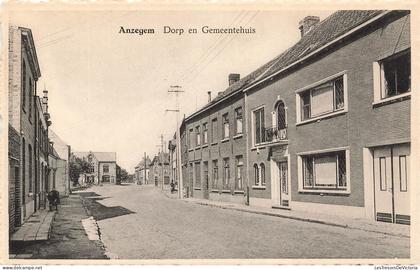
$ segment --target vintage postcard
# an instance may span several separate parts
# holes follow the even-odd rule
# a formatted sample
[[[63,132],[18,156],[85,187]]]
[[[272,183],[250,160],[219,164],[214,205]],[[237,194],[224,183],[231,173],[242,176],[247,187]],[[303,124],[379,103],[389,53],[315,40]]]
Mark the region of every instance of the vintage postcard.
[[[406,264],[419,263],[418,232],[419,194],[416,122],[415,74],[418,15],[416,3],[366,4],[353,7],[347,3],[327,4],[237,3],[110,4],[6,3],[2,8],[3,54],[3,89],[1,93],[2,141],[2,229],[5,241],[2,247],[4,264],[300,264]]]

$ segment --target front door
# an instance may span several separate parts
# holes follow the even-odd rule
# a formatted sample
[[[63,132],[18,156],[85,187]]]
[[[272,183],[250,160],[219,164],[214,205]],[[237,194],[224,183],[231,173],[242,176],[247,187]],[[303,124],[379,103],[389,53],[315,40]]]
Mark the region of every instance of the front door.
[[[286,207],[290,206],[289,205],[289,195],[288,176],[288,165],[287,161],[283,161],[278,163],[279,170],[280,190],[280,205]]]
[[[274,208],[279,207],[289,207],[290,203],[290,199],[289,190],[290,190],[288,178],[288,164],[287,160],[277,161],[272,163],[273,170],[272,171],[272,205]]]
[[[407,145],[395,145],[374,149],[374,174],[375,196],[375,208],[376,220],[379,221],[404,224],[410,224],[410,206],[409,185],[410,155],[410,146],[406,144]]]

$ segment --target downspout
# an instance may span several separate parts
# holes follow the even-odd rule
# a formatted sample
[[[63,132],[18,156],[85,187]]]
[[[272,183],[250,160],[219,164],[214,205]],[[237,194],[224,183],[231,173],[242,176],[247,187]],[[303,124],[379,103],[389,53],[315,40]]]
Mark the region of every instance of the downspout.
[[[246,126],[245,127],[246,131],[247,129],[246,136],[246,162],[247,166],[246,167],[247,185],[246,194],[245,192],[246,198],[246,205],[249,205],[249,195],[250,185],[249,162],[250,151],[249,150],[249,143],[250,131],[248,128],[248,107],[247,96],[248,96],[247,92],[244,92],[244,98],[245,116],[245,120],[244,122]]]

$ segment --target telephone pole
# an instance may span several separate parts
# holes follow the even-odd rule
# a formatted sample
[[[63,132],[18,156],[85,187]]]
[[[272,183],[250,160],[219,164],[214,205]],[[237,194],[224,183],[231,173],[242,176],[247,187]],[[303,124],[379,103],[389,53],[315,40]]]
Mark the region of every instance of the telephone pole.
[[[167,91],[170,93],[175,93],[176,103],[176,105],[175,110],[167,110],[165,111],[176,112],[176,129],[177,127],[176,134],[176,174],[178,181],[178,196],[181,200],[183,197],[183,179],[181,169],[181,144],[180,133],[179,116],[180,112],[179,99],[179,94],[185,92],[180,85],[171,85],[169,90]]]
[[[161,163],[161,188],[163,191],[164,183],[164,145],[163,134],[161,134],[160,138],[161,140],[160,145],[156,145],[159,147],[161,147],[161,151],[159,151],[158,155],[160,163]]]
[[[146,184],[148,182],[146,176],[147,178],[147,159],[146,152],[144,152],[144,184]]]

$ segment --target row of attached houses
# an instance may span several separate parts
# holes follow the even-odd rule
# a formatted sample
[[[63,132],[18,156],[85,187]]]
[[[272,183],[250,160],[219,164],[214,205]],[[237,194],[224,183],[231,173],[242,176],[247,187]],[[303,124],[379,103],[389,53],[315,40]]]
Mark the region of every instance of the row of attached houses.
[[[38,93],[37,82],[41,75],[34,42],[31,30],[23,27],[10,26],[8,32],[9,36],[8,51],[8,79],[9,91],[8,95],[9,139],[8,149],[9,167],[8,173],[9,179],[9,233],[13,232],[25,222],[30,215],[46,205],[46,196],[48,192],[56,187],[60,186],[61,195],[69,195],[68,170],[58,177],[54,174],[58,168],[58,164],[50,160],[56,155],[50,135],[51,131],[49,127],[51,123],[48,111],[48,93],[45,89],[41,98]],[[68,145],[61,141],[58,145],[69,150]],[[64,164],[60,165],[66,167],[68,156],[61,160]]]
[[[318,17],[308,16],[299,23],[301,38],[297,43],[266,64],[242,79],[236,74],[229,74],[229,87],[199,110],[186,117],[180,127],[182,176],[184,191],[189,196],[213,200],[221,200],[259,206],[325,213],[389,222],[410,224],[410,103],[411,91],[410,12],[401,10],[384,11],[380,10],[337,11],[322,21]]]
[[[87,162],[89,165],[89,172],[81,174],[79,178],[79,184],[84,185],[88,183],[98,185],[104,183],[110,183],[115,184],[120,181],[117,178],[117,170],[119,167],[116,162],[116,152],[95,152],[89,151],[87,152],[72,152],[71,159],[73,161],[77,158]]]
[[[135,166],[135,177],[137,184],[142,185],[147,185],[162,186],[162,183],[167,186],[171,185],[170,184],[170,177],[171,173],[170,164],[170,154],[161,151],[154,156],[152,160],[147,156]]]

